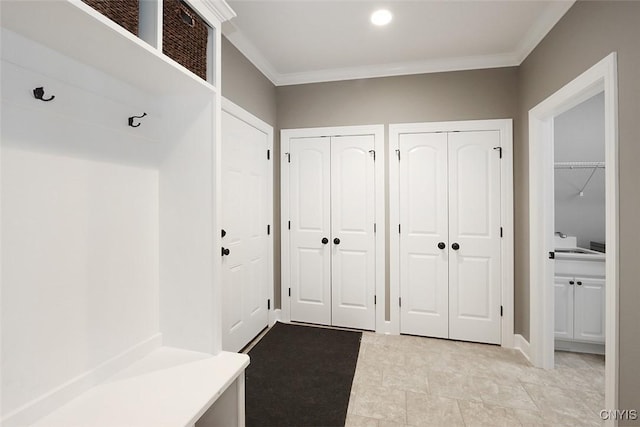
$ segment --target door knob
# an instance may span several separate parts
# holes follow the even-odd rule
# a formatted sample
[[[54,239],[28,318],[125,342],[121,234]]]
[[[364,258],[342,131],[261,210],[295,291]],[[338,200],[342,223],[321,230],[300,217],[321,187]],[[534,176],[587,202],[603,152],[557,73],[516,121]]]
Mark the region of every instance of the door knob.
[[[572,280],[570,281],[569,282],[570,285],[574,285],[575,282]]]
[[[333,243],[337,245],[341,244],[340,243],[340,239],[338,238],[334,238]]]
[[[461,246],[457,243],[453,243],[451,246],[453,250],[458,250],[460,247]]]
[[[323,237],[321,242],[323,243],[321,244],[327,244],[329,242],[328,238],[324,237]]]
[[[438,246],[439,249],[445,249],[446,245],[444,242],[439,242],[437,246]]]
[[[580,281],[578,281],[576,282],[578,286],[582,286],[582,282]]]
[[[222,252],[222,256],[226,256],[226,255],[228,256],[230,254],[230,250],[227,248],[222,247],[221,254]]]

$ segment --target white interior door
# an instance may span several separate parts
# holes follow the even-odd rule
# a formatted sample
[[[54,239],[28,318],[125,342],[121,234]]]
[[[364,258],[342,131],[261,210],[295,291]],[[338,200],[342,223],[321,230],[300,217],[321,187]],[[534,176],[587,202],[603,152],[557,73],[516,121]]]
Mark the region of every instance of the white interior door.
[[[371,330],[375,330],[375,235],[374,230],[375,212],[374,135],[361,135],[331,137],[331,240],[332,264],[331,268],[332,308],[332,325]]]
[[[223,110],[222,117],[222,224],[226,234],[222,239],[223,247],[229,249],[229,255],[223,257],[222,263],[223,273],[222,296],[223,300],[222,339],[223,349],[229,351],[238,351],[251,341],[258,333],[268,325],[268,315],[267,302],[268,298],[270,250],[267,235],[268,215],[268,187],[271,181],[268,172],[267,150],[269,145],[266,134]]]
[[[447,133],[418,133],[400,135],[399,147],[402,158],[399,167],[400,222],[402,227],[400,234],[400,295],[401,299],[400,316],[401,333],[448,338],[448,258],[447,153]]]
[[[494,148],[500,145],[499,131],[479,131],[474,132],[456,132],[448,134],[449,182],[449,308],[449,337],[453,339],[499,344],[501,340],[501,315],[500,214],[500,152]]]
[[[331,196],[330,141],[326,138],[293,138],[290,142],[290,226],[290,282],[291,286],[290,315],[292,321],[296,321],[327,325],[331,325],[331,246]]]

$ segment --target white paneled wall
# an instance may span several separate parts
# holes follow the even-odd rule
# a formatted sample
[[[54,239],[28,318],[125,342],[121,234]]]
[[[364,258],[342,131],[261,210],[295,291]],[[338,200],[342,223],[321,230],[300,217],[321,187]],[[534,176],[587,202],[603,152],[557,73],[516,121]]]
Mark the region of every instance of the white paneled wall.
[[[2,113],[0,154],[2,320],[2,419],[8,425],[27,425],[162,345],[211,354],[219,353],[219,310],[214,277],[218,259],[214,250],[214,186],[216,89],[206,87],[189,76],[171,81],[149,93],[81,62],[3,28],[2,33]],[[35,99],[32,90],[42,85],[46,96],[56,95],[51,103]],[[147,114],[136,129],[128,126],[128,116]]]
[[[43,394],[158,334],[158,171],[2,147],[2,169],[3,303],[3,352],[4,410],[10,412]],[[2,141],[13,138],[12,124],[3,124]]]

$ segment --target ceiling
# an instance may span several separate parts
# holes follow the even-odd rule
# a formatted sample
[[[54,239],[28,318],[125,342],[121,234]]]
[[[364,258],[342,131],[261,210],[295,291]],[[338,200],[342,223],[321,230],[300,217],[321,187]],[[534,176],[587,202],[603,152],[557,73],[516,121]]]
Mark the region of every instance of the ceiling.
[[[373,77],[498,67],[519,65],[572,5],[575,0],[535,1],[511,0],[416,0],[412,1],[398,0],[227,0],[238,16],[224,24],[223,33],[246,57],[276,85],[283,85]],[[389,9],[393,14],[393,21],[385,27],[374,27],[369,20],[371,13],[381,7]]]

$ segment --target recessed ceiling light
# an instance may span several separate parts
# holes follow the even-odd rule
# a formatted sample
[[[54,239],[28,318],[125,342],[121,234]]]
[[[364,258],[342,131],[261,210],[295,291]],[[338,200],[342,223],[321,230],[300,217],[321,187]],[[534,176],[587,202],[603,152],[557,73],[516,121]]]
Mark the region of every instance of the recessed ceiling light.
[[[392,15],[390,11],[385,9],[381,9],[376,11],[371,15],[371,22],[375,25],[379,26],[383,26],[388,24],[390,23],[392,19]]]

